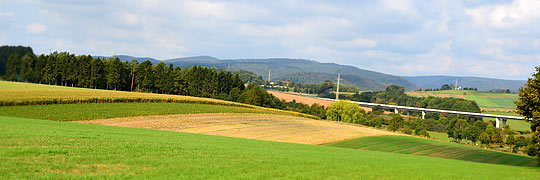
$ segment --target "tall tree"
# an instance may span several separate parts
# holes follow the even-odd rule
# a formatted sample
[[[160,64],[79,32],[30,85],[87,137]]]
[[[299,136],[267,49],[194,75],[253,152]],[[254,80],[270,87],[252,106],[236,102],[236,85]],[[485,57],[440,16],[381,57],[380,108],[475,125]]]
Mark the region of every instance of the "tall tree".
[[[107,60],[106,67],[107,76],[106,74],[107,85],[108,89],[112,89],[117,90],[122,84],[122,80],[121,76],[122,76],[121,72],[122,68],[122,63],[119,59],[118,56],[117,58]]]
[[[129,65],[131,79],[130,77],[130,91],[133,91],[133,89],[135,86],[135,80],[136,70],[139,63],[138,62],[136,59],[132,59],[134,60],[130,61],[128,65]]]
[[[19,74],[20,69],[21,59],[19,55],[17,54],[11,54],[8,59],[7,62],[6,75],[6,79],[12,81],[16,80]]]
[[[36,58],[34,54],[28,53],[22,57],[21,60],[21,76],[24,82],[33,82],[35,81],[34,64],[36,60],[35,60]]]
[[[538,156],[539,164],[540,166],[540,66],[538,66],[535,73],[533,73],[531,78],[528,78],[527,82],[524,87],[519,89],[519,99],[514,102],[517,107],[517,113],[525,117],[526,121],[531,124],[531,130],[533,133],[532,140],[532,144],[531,148],[533,148],[532,152]]]
[[[91,87],[93,87],[95,89],[100,88],[104,88],[105,72],[105,64],[104,64],[102,59],[98,58],[92,60],[90,71],[90,81]]]

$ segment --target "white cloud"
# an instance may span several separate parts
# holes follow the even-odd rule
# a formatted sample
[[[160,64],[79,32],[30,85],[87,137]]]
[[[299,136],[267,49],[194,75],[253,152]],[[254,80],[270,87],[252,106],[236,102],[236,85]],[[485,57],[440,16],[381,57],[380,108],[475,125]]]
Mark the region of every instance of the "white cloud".
[[[346,28],[353,23],[347,19],[341,18],[317,18],[315,19],[308,19],[300,22],[287,24],[273,25],[260,25],[244,24],[239,27],[238,33],[250,35],[254,36],[271,37],[296,37],[294,38],[303,37],[316,38],[317,35],[325,34],[332,29]]]
[[[42,24],[36,23],[31,23],[33,24],[29,24],[26,26],[26,30],[30,33],[35,34],[39,34],[47,30],[47,26],[46,26]]]
[[[125,12],[122,12],[120,15],[122,22],[127,25],[131,26],[138,25],[140,22],[140,20],[138,16],[134,14]]]
[[[418,12],[411,1],[407,0],[382,0],[378,2],[384,7],[382,8],[384,8],[388,10],[397,12],[403,14],[411,16],[419,16],[420,13]]]
[[[377,41],[375,40],[368,39],[362,38],[357,38],[351,41],[348,41],[340,43],[341,46],[348,47],[373,47],[377,45]]]
[[[0,12],[0,19],[10,19],[15,17],[16,16],[12,13],[10,12]]]
[[[487,25],[498,28],[513,28],[525,25],[531,25],[531,23],[535,23],[540,17],[540,1],[536,0],[514,0],[511,4],[495,5],[486,5],[471,9],[467,9],[465,13],[471,16],[475,22],[479,25]]]

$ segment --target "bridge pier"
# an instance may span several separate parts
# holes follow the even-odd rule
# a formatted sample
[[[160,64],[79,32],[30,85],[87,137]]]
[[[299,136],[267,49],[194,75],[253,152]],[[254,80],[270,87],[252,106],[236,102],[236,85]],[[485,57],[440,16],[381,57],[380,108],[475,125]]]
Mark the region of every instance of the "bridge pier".
[[[399,112],[397,108],[395,108],[394,111],[394,113],[399,114]]]
[[[504,129],[505,125],[506,127],[507,119],[502,119],[502,126]]]
[[[500,128],[500,122],[499,118],[495,118],[496,124],[496,128]]]
[[[422,111],[422,119],[425,119],[425,111]]]
[[[407,116],[410,116],[410,111],[407,111]]]

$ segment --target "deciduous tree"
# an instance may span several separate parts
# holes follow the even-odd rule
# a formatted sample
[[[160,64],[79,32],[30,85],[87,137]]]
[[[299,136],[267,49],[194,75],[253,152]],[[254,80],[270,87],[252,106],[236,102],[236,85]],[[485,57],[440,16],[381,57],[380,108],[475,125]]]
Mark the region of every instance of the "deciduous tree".
[[[531,131],[533,132],[531,148],[534,148],[530,151],[534,151],[537,156],[540,154],[540,66],[536,67],[536,72],[532,74],[532,77],[528,79],[526,84],[519,90],[519,99],[514,102],[517,107],[517,113],[525,117],[527,122],[531,123]],[[540,166],[540,155],[538,160]]]

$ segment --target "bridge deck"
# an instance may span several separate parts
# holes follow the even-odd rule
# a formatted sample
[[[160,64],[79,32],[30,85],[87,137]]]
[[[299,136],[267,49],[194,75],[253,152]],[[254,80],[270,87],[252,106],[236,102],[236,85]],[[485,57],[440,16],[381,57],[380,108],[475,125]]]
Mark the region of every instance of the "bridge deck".
[[[458,114],[472,116],[477,117],[481,117],[496,118],[500,119],[517,120],[524,120],[524,118],[523,117],[513,116],[501,115],[487,114],[479,113],[467,112],[457,111],[445,110],[435,109],[423,108],[413,107],[394,105],[381,104],[364,102],[351,101],[351,102],[359,104],[360,106],[369,107],[380,106],[386,109],[395,109],[400,110],[415,111],[432,112],[439,113]],[[326,100],[335,101],[335,99],[323,98],[321,98]]]

